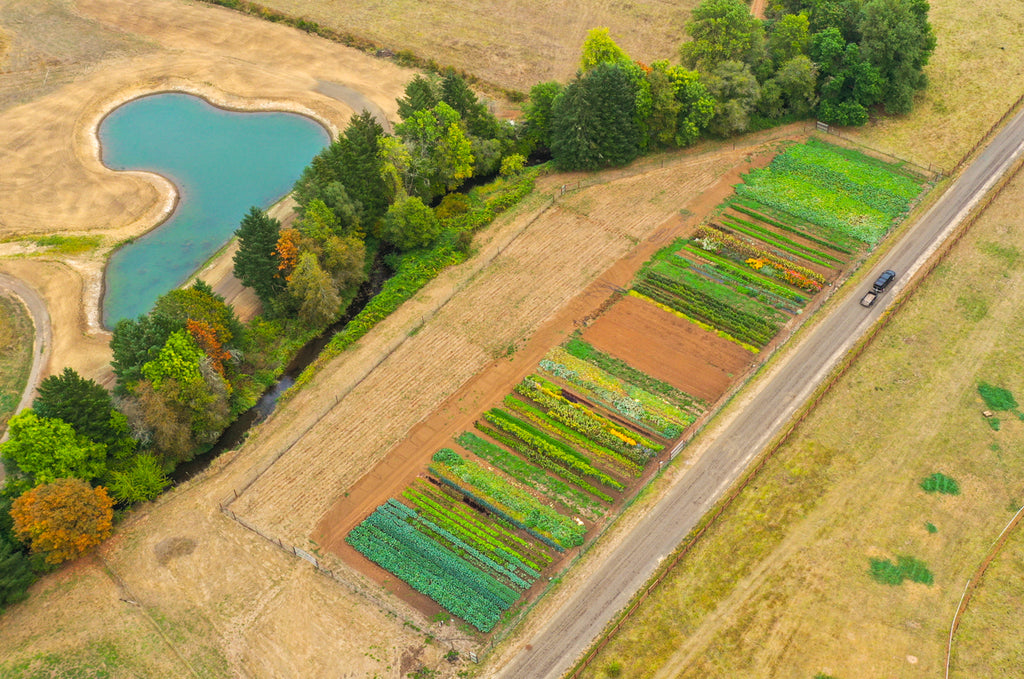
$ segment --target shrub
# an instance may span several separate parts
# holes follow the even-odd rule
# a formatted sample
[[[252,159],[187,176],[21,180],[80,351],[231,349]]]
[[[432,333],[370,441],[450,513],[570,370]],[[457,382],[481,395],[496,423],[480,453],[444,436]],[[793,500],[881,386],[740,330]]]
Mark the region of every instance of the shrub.
[[[1018,404],[1012,394],[1009,390],[981,382],[977,388],[980,395],[989,409],[999,411],[1009,411],[1017,408]]]
[[[870,574],[879,583],[891,585],[900,585],[905,578],[921,584],[933,585],[933,576],[923,561],[907,556],[900,556],[895,564],[889,559],[870,559]]]
[[[930,493],[934,492],[938,492],[943,494],[958,495],[960,492],[959,486],[955,480],[941,473],[934,473],[921,481],[920,486],[923,490]]]

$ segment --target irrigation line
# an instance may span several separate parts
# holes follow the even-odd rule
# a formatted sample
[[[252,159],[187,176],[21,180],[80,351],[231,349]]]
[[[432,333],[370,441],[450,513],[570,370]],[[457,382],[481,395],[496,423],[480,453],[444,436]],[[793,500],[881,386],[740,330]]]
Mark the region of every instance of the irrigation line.
[[[949,679],[952,647],[954,635],[959,626],[962,615],[981,581],[988,567],[1002,549],[1009,537],[1009,533],[1017,525],[1024,514],[1024,506],[1022,506],[1004,528],[993,544],[992,548],[975,573],[967,582],[951,623],[947,646],[945,669],[945,679]]]

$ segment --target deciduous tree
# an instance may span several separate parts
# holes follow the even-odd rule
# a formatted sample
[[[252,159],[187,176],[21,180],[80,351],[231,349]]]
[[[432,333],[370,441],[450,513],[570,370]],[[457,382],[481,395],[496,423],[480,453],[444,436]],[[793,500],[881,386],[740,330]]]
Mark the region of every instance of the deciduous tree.
[[[103,487],[93,488],[87,483],[78,479],[64,478],[38,486],[13,501],[11,512],[15,534],[21,539],[29,543],[32,552],[44,555],[48,563],[57,564],[80,557],[110,536],[112,521],[112,501]]]
[[[69,477],[90,480],[98,478],[105,472],[106,447],[76,433],[72,426],[60,419],[39,417],[30,408],[11,418],[8,424],[9,440],[0,446],[0,457],[14,465],[27,479],[29,486]]]
[[[408,250],[428,245],[436,239],[441,230],[441,225],[433,211],[416,196],[411,196],[398,201],[390,207],[384,222],[381,234],[382,239],[390,243],[400,250]]]
[[[936,46],[936,39],[928,20],[928,0],[868,0],[864,3],[859,24],[861,53],[881,76],[881,100],[887,113],[906,114],[912,109],[914,92],[927,86],[927,77],[923,70]]]
[[[298,262],[289,280],[287,293],[297,302],[299,318],[304,322],[317,327],[325,325],[336,317],[339,312],[341,302],[336,285],[328,273],[322,269],[315,255],[310,252],[303,252],[299,256]]]
[[[710,70],[727,61],[738,61],[754,65],[764,53],[764,32],[762,22],[751,15],[749,8],[742,0],[703,0],[693,11],[691,20],[685,26],[691,40],[682,44],[680,51],[681,60],[685,66],[702,72]]]
[[[407,186],[412,189],[408,192],[428,202],[448,191],[455,190],[472,175],[473,159],[471,144],[462,128],[459,114],[446,103],[441,102],[431,109],[414,112],[409,119],[396,126],[396,132],[408,149],[409,161]]]

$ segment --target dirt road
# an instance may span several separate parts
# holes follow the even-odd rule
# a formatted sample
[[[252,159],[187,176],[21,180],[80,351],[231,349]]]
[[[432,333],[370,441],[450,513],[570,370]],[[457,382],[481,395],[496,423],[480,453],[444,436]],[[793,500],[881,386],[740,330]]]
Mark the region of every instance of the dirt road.
[[[43,370],[48,365],[53,343],[49,313],[44,302],[34,289],[16,278],[0,273],[0,288],[9,291],[21,299],[29,312],[34,327],[33,360],[26,386],[15,412],[20,412],[31,404]],[[5,480],[5,469],[0,463],[0,485]],[[8,438],[6,429],[0,437],[0,444]]]
[[[985,194],[1024,151],[1024,112],[1015,117],[936,203],[875,266],[878,271],[892,268],[900,275],[895,289],[870,311],[859,306],[860,290],[847,290],[846,297],[762,382],[741,413],[722,426],[693,464],[663,498],[605,558],[585,583],[581,584],[550,622],[525,641],[528,645],[513,658],[494,658],[504,668],[492,676],[510,679],[521,677],[544,679],[559,677],[578,659],[613,616],[649,578],[662,559],[669,555],[744,471],[857,340],[876,322],[893,298]]]

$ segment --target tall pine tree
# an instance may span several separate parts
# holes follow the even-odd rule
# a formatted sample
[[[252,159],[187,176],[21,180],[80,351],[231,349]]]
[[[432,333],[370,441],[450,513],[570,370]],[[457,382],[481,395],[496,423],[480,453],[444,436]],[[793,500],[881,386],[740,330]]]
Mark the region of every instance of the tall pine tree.
[[[279,262],[274,251],[279,237],[280,223],[258,208],[252,207],[235,232],[239,240],[239,247],[233,258],[234,264],[233,270],[235,275],[243,284],[253,289],[266,307],[285,289],[285,280],[277,275]]]

